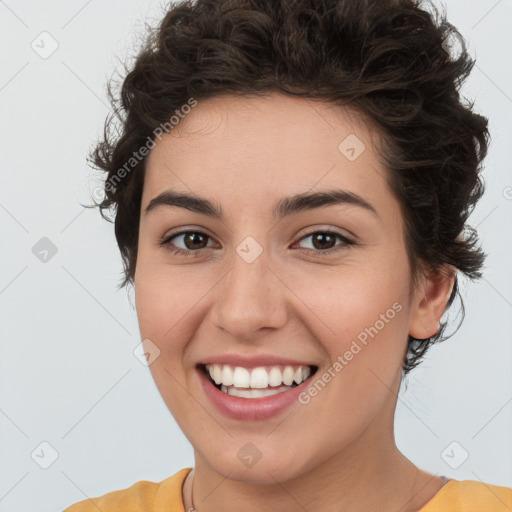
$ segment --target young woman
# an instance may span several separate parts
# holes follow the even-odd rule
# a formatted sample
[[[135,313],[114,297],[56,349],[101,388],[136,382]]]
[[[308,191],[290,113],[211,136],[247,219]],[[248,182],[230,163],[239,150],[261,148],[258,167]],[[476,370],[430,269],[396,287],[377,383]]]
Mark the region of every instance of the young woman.
[[[94,151],[94,164],[108,173],[101,210],[116,208],[115,231],[127,273],[122,285],[134,284],[138,320],[149,367],[164,401],[194,448],[195,463],[160,483],[141,481],[128,488],[70,506],[66,512],[104,511],[331,511],[428,512],[443,511],[506,512],[512,508],[512,489],[470,480],[460,481],[421,470],[400,453],[394,441],[393,420],[401,379],[417,365],[431,344],[444,339],[441,318],[458,293],[457,273],[478,279],[484,259],[476,234],[465,222],[483,192],[480,169],[488,144],[487,120],[459,100],[458,88],[473,66],[463,44],[459,55],[450,55],[448,41],[459,33],[444,19],[412,0],[200,0],[174,5],[149,39],[123,83],[117,114],[123,126],[117,138],[108,119],[104,139]]]

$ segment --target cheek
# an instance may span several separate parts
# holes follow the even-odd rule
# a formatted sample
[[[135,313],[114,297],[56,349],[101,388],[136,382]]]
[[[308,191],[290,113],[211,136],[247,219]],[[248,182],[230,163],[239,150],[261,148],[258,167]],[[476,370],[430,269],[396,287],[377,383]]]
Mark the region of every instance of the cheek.
[[[171,284],[167,279],[161,277],[153,279],[139,280],[135,286],[135,297],[137,314],[141,337],[151,339],[161,350],[167,354],[178,351],[183,334],[184,320],[190,307],[189,303],[193,302],[194,297],[187,297],[187,288],[182,287],[177,290],[175,281]]]
[[[170,369],[181,372],[188,342],[193,338],[197,329],[201,324],[201,317],[204,313],[205,298],[215,283],[216,275],[209,270],[201,270],[199,265],[190,265],[172,266],[158,260],[158,255],[145,254],[143,249],[140,254],[135,277],[135,301],[141,339],[151,339],[161,351],[159,362],[168,364]]]
[[[187,295],[190,291],[190,287],[185,286],[184,280],[179,278],[180,274],[164,263],[162,250],[150,246],[143,236],[139,242],[137,262],[135,277],[135,300],[141,335],[149,338],[153,337],[161,342],[165,339],[164,334],[185,315],[188,301]]]
[[[294,276],[289,276],[298,296],[303,297],[306,308],[304,317],[312,318],[309,327],[333,359],[350,348],[352,341],[357,340],[361,346],[370,346],[370,340],[379,340],[379,345],[369,352],[396,354],[396,348],[403,344],[403,335],[407,330],[407,302],[408,283],[406,276],[384,270],[386,264],[382,261],[379,266],[370,264],[363,265],[357,264],[328,268],[316,273],[295,272]]]
[[[141,265],[135,280],[135,301],[141,339],[148,339],[155,344],[160,353],[149,366],[150,372],[162,398],[182,429],[186,429],[190,411],[187,405],[191,397],[184,391],[186,387],[186,373],[183,361],[188,341],[193,334],[190,328],[190,307],[189,302],[193,302],[196,296],[188,296],[190,288],[181,283],[177,284],[175,276],[171,277],[162,267],[153,265]]]

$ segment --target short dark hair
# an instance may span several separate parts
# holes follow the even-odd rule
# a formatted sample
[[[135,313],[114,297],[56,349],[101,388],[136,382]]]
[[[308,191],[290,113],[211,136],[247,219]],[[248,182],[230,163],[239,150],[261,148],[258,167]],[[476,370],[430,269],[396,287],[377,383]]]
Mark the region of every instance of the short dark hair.
[[[271,91],[353,107],[373,121],[383,136],[384,144],[380,151],[390,187],[400,203],[404,220],[404,236],[414,284],[425,267],[438,271],[445,262],[472,279],[478,279],[486,256],[479,246],[477,234],[466,222],[476,203],[484,193],[481,164],[487,152],[489,137],[486,118],[474,112],[473,104],[460,96],[459,89],[474,65],[462,36],[431,3],[418,0],[196,0],[171,4],[157,28],[149,28],[136,59],[117,93],[113,93],[112,78],[107,85],[108,96],[113,108],[105,122],[103,137],[89,154],[89,161],[96,168],[107,173],[102,202],[95,204],[104,219],[103,209],[115,207],[115,234],[123,261],[124,275],[119,288],[133,282],[136,266],[139,222],[146,158],[133,159],[135,152],[157,138],[155,128],[169,122],[169,118],[192,98],[199,100],[221,95],[265,95]],[[409,336],[407,354],[403,365],[404,375],[417,365],[432,344],[444,340],[445,321],[434,336],[423,340]],[[464,319],[464,306],[455,280],[446,310],[459,293]],[[131,158],[133,164],[128,170],[126,164]]]

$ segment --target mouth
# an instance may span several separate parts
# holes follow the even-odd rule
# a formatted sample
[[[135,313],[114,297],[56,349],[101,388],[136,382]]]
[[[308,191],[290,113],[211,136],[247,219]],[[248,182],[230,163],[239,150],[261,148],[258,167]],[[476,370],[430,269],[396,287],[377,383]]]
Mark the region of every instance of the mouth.
[[[319,368],[314,365],[283,365],[261,366],[250,368],[216,363],[214,364],[198,364],[199,369],[216,389],[227,395],[240,398],[253,399],[263,398],[287,392],[309,380]]]

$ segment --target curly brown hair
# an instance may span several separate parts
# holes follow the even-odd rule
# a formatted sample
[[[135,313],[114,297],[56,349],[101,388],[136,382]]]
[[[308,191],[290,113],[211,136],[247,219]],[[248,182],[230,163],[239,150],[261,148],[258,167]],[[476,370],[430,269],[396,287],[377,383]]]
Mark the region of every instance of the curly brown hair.
[[[169,117],[188,103],[222,94],[243,95],[263,95],[271,91],[351,106],[374,121],[383,135],[382,159],[390,186],[400,203],[404,220],[404,236],[414,284],[424,268],[439,270],[443,264],[451,265],[471,279],[479,279],[486,255],[479,246],[476,231],[465,223],[484,191],[480,165],[487,152],[489,137],[486,118],[474,112],[473,104],[460,96],[459,89],[474,65],[462,36],[430,2],[425,8],[421,0],[196,0],[170,5],[158,27],[149,29],[141,48],[118,93],[114,93],[111,78],[106,89],[114,111],[106,118],[103,137],[89,154],[89,161],[96,168],[107,173],[103,201],[88,207],[99,207],[102,217],[112,222],[102,211],[115,207],[115,235],[123,260],[124,276],[119,288],[133,282],[137,257],[138,231],[147,149],[162,131],[159,127],[169,123]],[[445,321],[436,334],[426,339],[409,338],[403,366],[404,375],[417,365],[432,344],[444,340]],[[456,277],[446,310],[458,294],[465,317]],[[460,51],[454,52],[450,45],[455,40]]]

